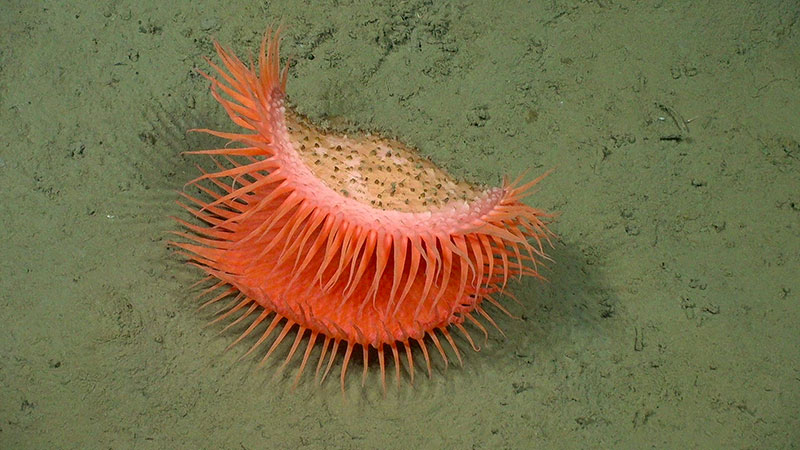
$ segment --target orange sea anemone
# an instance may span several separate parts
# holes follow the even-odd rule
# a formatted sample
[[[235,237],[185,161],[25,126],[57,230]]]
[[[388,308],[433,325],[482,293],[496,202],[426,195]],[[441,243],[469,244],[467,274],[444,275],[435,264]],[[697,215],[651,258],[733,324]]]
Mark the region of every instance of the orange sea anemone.
[[[285,93],[288,66],[281,69],[279,59],[279,33],[265,33],[257,66],[247,67],[227,49],[215,44],[224,69],[208,61],[218,74],[217,78],[204,74],[211,82],[211,91],[234,123],[246,130],[240,133],[199,130],[241,145],[187,153],[210,155],[218,169],[188,182],[199,191],[197,195],[182,194],[188,204],[180,204],[204,224],[200,225],[177,219],[188,231],[176,233],[189,241],[174,243],[206,274],[211,286],[202,293],[211,297],[205,305],[227,298],[234,299],[217,320],[238,315],[230,325],[252,318],[248,327],[231,345],[238,343],[267,319],[269,324],[246,354],[252,352],[279,330],[262,360],[266,360],[292,331],[294,340],[282,366],[287,365],[306,340],[295,382],[299,379],[315,348],[319,348],[316,376],[322,381],[344,347],[340,381],[344,390],[346,371],[354,351],[361,350],[366,375],[370,353],[376,354],[383,384],[390,351],[398,381],[404,364],[413,383],[415,352],[420,352],[431,375],[430,344],[447,361],[442,336],[462,360],[450,330],[457,328],[476,351],[477,347],[464,325],[465,320],[487,335],[478,317],[497,327],[484,302],[506,311],[496,298],[511,277],[526,275],[538,277],[537,264],[546,257],[542,245],[552,235],[545,226],[552,216],[521,202],[531,188],[545,175],[525,184],[504,182],[503,187],[482,190],[452,178],[400,142],[366,134],[347,137],[319,129],[286,108]],[[400,346],[408,363],[401,363]]]

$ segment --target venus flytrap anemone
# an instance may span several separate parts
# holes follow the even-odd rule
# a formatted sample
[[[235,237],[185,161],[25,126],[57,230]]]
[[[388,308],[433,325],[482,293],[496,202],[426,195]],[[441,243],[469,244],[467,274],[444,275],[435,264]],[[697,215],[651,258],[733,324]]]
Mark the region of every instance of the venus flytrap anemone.
[[[218,170],[203,173],[188,184],[198,190],[197,196],[182,192],[184,208],[202,222],[202,226],[180,219],[183,241],[173,243],[210,279],[205,306],[229,297],[234,299],[216,320],[235,318],[225,329],[248,319],[250,325],[230,346],[240,342],[263,322],[268,325],[245,354],[250,354],[269,340],[270,344],[261,361],[266,361],[289,335],[294,338],[282,368],[301,350],[302,358],[294,383],[298,382],[316,347],[316,376],[322,381],[344,349],[340,377],[343,390],[349,362],[360,348],[364,383],[371,354],[376,354],[384,388],[387,364],[392,362],[399,382],[404,364],[413,383],[415,358],[423,357],[429,377],[431,373],[430,345],[448,362],[443,340],[462,358],[450,331],[457,329],[476,351],[478,347],[464,325],[466,321],[488,336],[484,322],[498,327],[485,307],[487,303],[507,313],[498,299],[511,277],[538,276],[537,265],[546,258],[543,245],[552,235],[545,226],[552,216],[521,201],[546,174],[527,183],[504,181],[502,187],[483,190],[452,178],[401,142],[365,134],[346,136],[323,131],[285,107],[286,68],[279,64],[279,33],[266,32],[257,65],[246,66],[228,50],[216,44],[222,67],[209,61],[217,76],[203,74],[211,81],[211,92],[243,132],[202,131],[240,145],[187,153],[211,156]]]

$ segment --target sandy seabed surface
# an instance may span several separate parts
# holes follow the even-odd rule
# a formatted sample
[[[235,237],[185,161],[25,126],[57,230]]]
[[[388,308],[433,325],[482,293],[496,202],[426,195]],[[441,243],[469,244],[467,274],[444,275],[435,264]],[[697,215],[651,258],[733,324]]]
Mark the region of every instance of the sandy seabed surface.
[[[651,1],[442,2],[415,0],[403,2],[312,2],[4,1],[0,7],[0,357],[0,447],[7,448],[753,448],[797,448],[800,437],[800,21],[800,6],[794,1],[721,2]],[[288,97],[296,109],[320,124],[339,129],[358,128],[400,138],[461,179],[493,185],[529,166],[535,175],[556,166],[530,204],[560,213],[547,284],[528,279],[512,288],[522,304],[509,306],[521,321],[494,314],[507,337],[494,332],[480,353],[465,352],[464,368],[436,364],[433,378],[390,387],[384,398],[374,371],[362,390],[359,376],[350,378],[344,399],[336,379],[317,387],[309,376],[292,392],[290,378],[273,378],[276,362],[259,368],[255,359],[237,360],[246,347],[223,351],[236,335],[207,324],[209,313],[197,312],[192,285],[200,275],[165,246],[173,215],[186,216],[175,204],[177,190],[194,175],[196,158],[179,156],[181,151],[219,146],[213,138],[184,132],[197,126],[233,130],[194,69],[205,68],[214,37],[243,55],[254,52],[267,25],[280,22],[287,26],[282,52],[292,57]]]

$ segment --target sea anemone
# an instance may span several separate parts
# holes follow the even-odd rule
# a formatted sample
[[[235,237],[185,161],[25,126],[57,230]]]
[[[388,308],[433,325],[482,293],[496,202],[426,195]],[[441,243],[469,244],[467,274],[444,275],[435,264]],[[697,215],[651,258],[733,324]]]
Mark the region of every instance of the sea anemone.
[[[432,369],[429,348],[432,344],[447,364],[444,340],[462,360],[451,331],[457,328],[474,349],[478,349],[464,322],[489,335],[481,320],[498,327],[485,307],[489,304],[508,313],[497,299],[511,277],[540,276],[536,268],[546,256],[543,247],[552,235],[545,226],[552,216],[521,201],[546,174],[526,183],[505,181],[500,188],[482,189],[456,181],[403,143],[368,134],[338,135],[319,128],[286,108],[285,92],[288,64],[281,69],[279,58],[279,32],[266,31],[257,64],[248,67],[227,49],[215,44],[224,69],[208,60],[217,77],[200,72],[211,82],[211,93],[243,132],[200,131],[240,144],[217,149],[186,152],[212,157],[216,170],[206,171],[189,183],[197,194],[182,193],[181,205],[203,224],[176,219],[187,230],[175,233],[187,240],[172,243],[207,275],[210,286],[201,293],[209,297],[203,307],[229,297],[233,299],[216,320],[235,317],[226,329],[249,318],[249,325],[231,346],[249,336],[263,321],[269,323],[245,356],[271,338],[271,345],[261,361],[266,361],[292,331],[294,339],[281,369],[302,349],[302,358],[295,381],[299,380],[315,348],[320,348],[316,368],[317,379],[323,380],[342,351],[341,383],[344,390],[347,369],[354,352],[361,350],[366,377],[370,354],[377,355],[384,390],[387,359],[392,358],[398,382],[404,364],[413,384],[415,360],[421,351],[429,377]],[[407,362],[401,364],[401,347]]]

